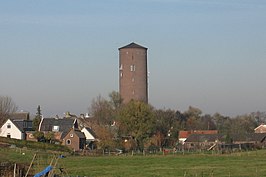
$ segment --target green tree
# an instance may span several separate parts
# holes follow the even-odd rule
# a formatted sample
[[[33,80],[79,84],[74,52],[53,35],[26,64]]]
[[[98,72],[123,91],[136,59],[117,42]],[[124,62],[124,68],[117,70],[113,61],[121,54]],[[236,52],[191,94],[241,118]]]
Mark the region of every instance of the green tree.
[[[216,130],[216,126],[211,115],[206,114],[206,115],[201,116],[198,120],[197,123],[198,121],[197,129],[200,130]]]
[[[175,114],[176,114],[176,118],[178,119],[181,131],[182,130],[186,130],[186,125],[187,119],[188,117],[180,112],[180,111],[177,110]]]
[[[177,135],[179,124],[178,117],[177,119],[175,111],[169,109],[167,110],[158,109],[160,110],[154,110],[155,114],[156,121],[155,132],[156,132],[155,135],[157,143],[156,144],[162,148],[162,147],[167,146],[172,146],[175,140],[177,140]]]
[[[149,105],[142,102],[132,100],[127,104],[123,106],[119,112],[118,116],[119,126],[120,135],[131,136],[136,142],[137,146],[139,150],[143,149],[144,147],[145,140],[147,140],[153,133],[155,128],[156,122],[153,110],[153,108]]]
[[[252,116],[248,115],[241,115],[243,116],[238,116],[232,119],[231,122],[230,130],[232,134],[240,134],[253,133],[255,128],[258,126],[257,122]]]
[[[41,111],[40,105],[38,105],[37,110],[37,112],[35,118],[33,120],[33,128],[34,130],[38,130],[39,125],[41,121],[42,116]]]
[[[212,116],[213,118],[214,124],[215,124],[217,129],[219,133],[226,135],[230,133],[231,133],[231,131],[232,121],[230,117],[226,117],[218,113],[216,113]]]
[[[201,117],[202,111],[200,109],[190,106],[189,105],[189,109],[185,112],[184,111],[184,115],[186,118],[186,130],[194,130],[198,129],[198,124]]]
[[[38,140],[36,141],[41,141],[45,140],[44,135],[44,133],[39,131],[35,131],[33,134],[33,136]]]
[[[52,143],[53,140],[54,142],[55,137],[54,136],[54,132],[49,132],[45,134],[44,133],[44,137],[46,141],[47,142]]]

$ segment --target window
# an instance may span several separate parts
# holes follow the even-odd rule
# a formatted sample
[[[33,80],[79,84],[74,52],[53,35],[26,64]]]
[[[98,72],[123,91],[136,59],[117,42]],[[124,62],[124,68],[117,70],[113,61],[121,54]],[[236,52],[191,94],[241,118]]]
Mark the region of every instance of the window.
[[[11,138],[11,136],[8,132],[7,137],[7,138]]]
[[[123,73],[121,71],[120,75],[121,79],[123,77]]]
[[[74,135],[72,134],[70,134],[70,137],[74,137]]]
[[[135,80],[134,76],[132,79],[132,82],[136,81]]]
[[[66,145],[71,145],[71,140],[69,139],[66,140]]]
[[[53,131],[54,132],[58,132],[59,130],[59,126],[53,126],[52,132]]]
[[[11,123],[7,124],[7,128],[11,128],[11,124],[9,124]]]
[[[122,70],[123,70],[123,65],[121,64],[119,69]]]
[[[133,90],[132,92],[133,96],[135,94],[135,90]]]
[[[135,65],[131,65],[130,68],[131,71],[135,71]]]

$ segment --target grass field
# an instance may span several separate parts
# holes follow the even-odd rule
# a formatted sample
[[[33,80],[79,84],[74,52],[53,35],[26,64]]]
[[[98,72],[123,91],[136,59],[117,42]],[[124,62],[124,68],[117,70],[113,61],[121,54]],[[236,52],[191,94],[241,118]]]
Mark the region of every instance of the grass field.
[[[216,154],[184,154],[186,155],[178,154],[161,155],[133,156],[103,156],[99,157],[81,156],[68,156],[65,158],[58,161],[57,167],[62,167],[72,176],[106,177],[178,177],[204,177],[257,177],[261,177],[266,176],[266,150],[247,152],[220,155]],[[0,149],[0,160],[8,159],[10,161],[28,162],[29,164],[34,152],[27,152],[22,156],[23,152],[18,150],[6,150]],[[49,160],[45,159],[47,163]]]

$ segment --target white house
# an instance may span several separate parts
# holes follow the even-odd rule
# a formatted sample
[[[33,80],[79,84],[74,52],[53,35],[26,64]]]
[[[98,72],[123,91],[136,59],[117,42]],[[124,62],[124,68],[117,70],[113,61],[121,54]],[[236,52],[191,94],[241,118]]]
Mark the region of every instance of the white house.
[[[0,130],[0,136],[2,137],[6,137],[15,139],[24,140],[26,137],[26,131],[28,130],[32,130],[32,121],[28,120],[14,120],[8,119],[2,126]]]

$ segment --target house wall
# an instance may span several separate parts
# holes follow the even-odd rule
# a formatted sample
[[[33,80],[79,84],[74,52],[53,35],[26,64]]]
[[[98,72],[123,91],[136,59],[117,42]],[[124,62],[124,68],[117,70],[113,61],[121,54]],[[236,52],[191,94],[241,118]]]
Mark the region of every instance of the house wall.
[[[37,142],[38,141],[34,136],[34,134],[33,136],[34,132],[26,132],[26,140],[29,141],[33,141]]]
[[[79,137],[75,134],[73,130],[71,130],[64,138],[62,144],[69,147],[69,148],[74,150],[75,151],[79,151],[80,149],[80,144]]]
[[[187,142],[183,145],[185,145],[184,148],[187,149],[193,150],[197,150],[201,149],[202,150],[206,150],[208,149],[215,144],[217,144],[217,142]]]
[[[2,125],[0,132],[0,136],[4,137],[8,137],[9,134],[10,136],[10,138],[22,140],[23,139],[25,139],[25,137],[24,133],[21,132],[13,123],[13,122],[8,119],[4,125],[3,123],[3,127]],[[8,128],[8,125],[10,125],[10,128]]]

